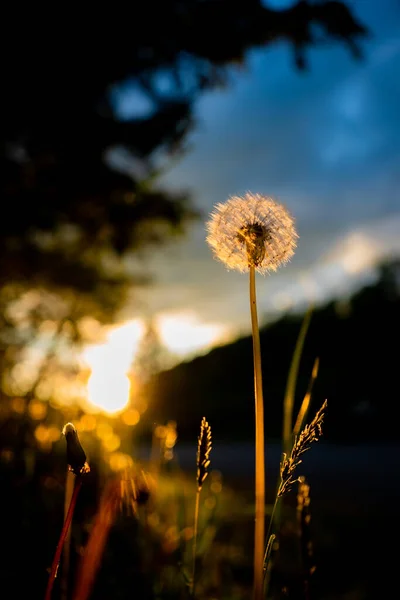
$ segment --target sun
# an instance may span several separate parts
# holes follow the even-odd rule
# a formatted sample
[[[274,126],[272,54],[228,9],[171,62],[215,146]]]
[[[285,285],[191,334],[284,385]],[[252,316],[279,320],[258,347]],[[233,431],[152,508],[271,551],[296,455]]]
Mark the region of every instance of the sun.
[[[109,329],[105,341],[99,344],[88,346],[84,351],[82,357],[85,365],[89,367],[91,372],[87,384],[87,411],[93,411],[100,410],[111,415],[120,413],[128,406],[131,395],[131,381],[128,374],[132,367],[136,355],[146,331],[145,323],[139,318]],[[160,339],[161,344],[174,356],[179,358],[190,357],[209,349],[218,343],[228,340],[228,328],[222,324],[210,323],[204,323],[192,312],[161,314],[154,318],[155,329]]]
[[[83,354],[83,359],[90,368],[91,372],[87,386],[87,399],[90,406],[111,414],[120,412],[128,405],[130,397],[130,381],[128,375],[136,351],[144,332],[144,326],[141,320],[137,319],[111,329],[106,338],[105,342],[87,347]]]

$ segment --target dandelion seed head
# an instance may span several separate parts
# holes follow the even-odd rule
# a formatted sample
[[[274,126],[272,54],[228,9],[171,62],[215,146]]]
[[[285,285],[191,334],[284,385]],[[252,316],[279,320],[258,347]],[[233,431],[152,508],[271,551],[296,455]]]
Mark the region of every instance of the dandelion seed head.
[[[241,272],[247,272],[250,266],[254,266],[258,272],[264,274],[271,271],[276,271],[279,266],[289,261],[294,253],[298,236],[294,224],[294,220],[285,207],[271,199],[260,194],[245,193],[244,197],[235,196],[230,198],[225,202],[217,204],[206,225],[207,231],[207,241],[211,247],[215,258],[224,263],[228,269],[235,269]]]

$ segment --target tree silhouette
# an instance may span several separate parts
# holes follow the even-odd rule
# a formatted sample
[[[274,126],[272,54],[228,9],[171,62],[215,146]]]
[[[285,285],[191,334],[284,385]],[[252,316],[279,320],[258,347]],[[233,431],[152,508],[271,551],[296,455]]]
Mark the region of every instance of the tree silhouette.
[[[42,7],[7,9],[3,39],[5,59],[2,72],[2,109],[0,113],[0,191],[3,210],[0,226],[0,303],[6,315],[8,305],[34,289],[45,305],[29,317],[31,325],[41,311],[44,319],[54,309],[46,304],[49,290],[64,307],[59,318],[76,322],[87,314],[109,322],[133,285],[147,283],[147,274],[130,265],[147,247],[167,241],[171,234],[184,231],[186,222],[197,215],[186,191],[175,194],[157,185],[157,173],[166,165],[166,157],[185,150],[185,136],[194,123],[193,106],[203,92],[228,83],[231,67],[245,62],[248,50],[286,40],[293,47],[296,66],[305,68],[307,48],[333,40],[345,43],[355,57],[360,55],[358,40],[367,33],[343,1],[300,2],[284,10],[274,10],[257,0],[172,0],[168,1],[147,0],[124,7],[60,8],[58,13]],[[121,115],[116,102],[127,90],[141,96],[129,115]],[[14,325],[3,315],[2,333]]]
[[[174,358],[172,354],[163,343],[155,325],[150,319],[146,325],[146,329],[135,354],[131,370],[131,376],[141,385],[147,383],[151,377],[168,368],[172,363]]]

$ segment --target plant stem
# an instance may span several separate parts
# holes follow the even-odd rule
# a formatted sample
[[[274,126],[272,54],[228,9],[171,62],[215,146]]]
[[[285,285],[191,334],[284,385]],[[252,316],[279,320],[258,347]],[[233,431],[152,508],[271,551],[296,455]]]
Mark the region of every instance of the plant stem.
[[[54,583],[56,577],[59,564],[65,540],[67,536],[72,519],[78,495],[82,484],[82,480],[80,476],[77,476],[74,489],[67,514],[63,526],[54,557],[48,582],[45,595],[45,600],[50,600]]]
[[[195,507],[194,522],[193,545],[193,554],[192,577],[191,594],[194,598],[195,580],[196,559],[197,539],[199,509],[200,491],[201,490],[197,489],[196,496]]]
[[[69,572],[70,554],[71,532],[71,528],[69,528],[64,543],[62,555],[62,570],[60,580],[61,600],[68,600],[68,584]],[[75,483],[75,475],[67,468],[65,491],[64,498],[64,519],[66,519],[68,511],[70,505]]]
[[[252,328],[254,375],[255,399],[255,523],[254,546],[254,581],[253,596],[254,600],[262,600],[263,596],[263,561],[265,537],[265,457],[264,434],[264,412],[262,383],[261,352],[257,311],[255,279],[255,266],[249,265],[250,281],[250,307]]]
[[[267,566],[266,561],[267,557],[266,554],[268,546],[269,539],[272,532],[274,517],[275,517],[275,513],[279,499],[278,495],[277,497],[276,495],[271,515],[266,538],[266,543],[267,543],[263,561],[263,567],[266,573],[266,570]]]
[[[284,400],[283,431],[282,430],[283,446],[283,451],[289,455],[292,447],[293,413],[293,410],[295,398],[295,391],[301,356],[304,344],[311,320],[313,309],[312,304],[308,309],[304,317],[298,337],[290,366]]]

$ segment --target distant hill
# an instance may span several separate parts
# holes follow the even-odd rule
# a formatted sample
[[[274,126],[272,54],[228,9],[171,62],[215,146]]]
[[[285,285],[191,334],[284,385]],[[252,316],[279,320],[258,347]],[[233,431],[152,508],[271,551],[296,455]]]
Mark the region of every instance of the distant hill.
[[[348,441],[400,439],[399,431],[400,379],[400,301],[399,286],[400,260],[382,265],[377,283],[361,290],[349,300],[332,302],[314,312],[302,355],[297,388],[295,412],[304,396],[315,358],[320,357],[320,370],[314,389],[311,414],[328,398],[328,410],[324,438],[333,441]],[[214,435],[221,439],[252,439],[254,430],[254,411],[252,341],[250,335],[228,345],[214,349],[208,354],[161,373],[148,384],[145,393],[150,406],[142,425],[149,428],[152,422],[177,421],[180,440],[197,435],[201,418],[204,414],[213,426]],[[269,439],[281,436],[283,399],[290,362],[303,317],[288,315],[261,330],[266,433]]]

